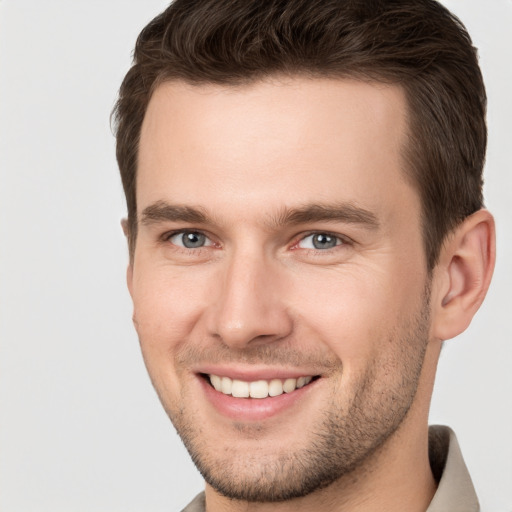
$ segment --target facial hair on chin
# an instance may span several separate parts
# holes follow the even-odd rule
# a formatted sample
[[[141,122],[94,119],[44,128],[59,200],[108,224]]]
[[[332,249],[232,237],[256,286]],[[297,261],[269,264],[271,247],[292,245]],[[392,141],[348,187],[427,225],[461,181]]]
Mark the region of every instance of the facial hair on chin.
[[[206,482],[220,494],[232,499],[253,502],[278,502],[302,497],[327,486],[365,465],[372,455],[382,447],[403,422],[413,402],[417,390],[428,340],[429,324],[429,294],[427,288],[422,307],[417,314],[389,333],[383,343],[390,343],[395,349],[386,359],[373,360],[368,364],[364,373],[358,377],[350,404],[340,405],[337,398],[343,392],[343,373],[340,361],[334,359],[309,361],[311,365],[321,365],[329,368],[336,383],[332,388],[328,403],[333,405],[311,426],[307,445],[289,451],[262,455],[257,452],[249,453],[241,451],[235,446],[227,447],[221,457],[214,456],[204,438],[203,427],[195,421],[189,397],[181,396],[181,406],[166,407],[162,395],[161,400],[193,460]],[[259,347],[245,351],[221,351],[216,354],[223,362],[236,361],[267,363],[303,364],[305,357],[287,350]],[[182,364],[192,358],[215,357],[210,353],[189,349],[179,356]],[[382,382],[382,375],[395,375],[395,380]]]

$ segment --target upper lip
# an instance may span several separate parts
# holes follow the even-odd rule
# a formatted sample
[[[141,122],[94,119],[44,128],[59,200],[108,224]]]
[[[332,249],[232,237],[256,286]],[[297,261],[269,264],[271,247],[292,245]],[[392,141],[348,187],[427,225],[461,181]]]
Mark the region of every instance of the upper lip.
[[[318,371],[305,368],[297,368],[289,369],[277,367],[259,367],[255,366],[247,367],[227,365],[220,365],[208,364],[194,369],[194,372],[198,374],[216,375],[222,377],[226,377],[247,382],[262,380],[297,378],[304,376],[315,376],[319,375]]]

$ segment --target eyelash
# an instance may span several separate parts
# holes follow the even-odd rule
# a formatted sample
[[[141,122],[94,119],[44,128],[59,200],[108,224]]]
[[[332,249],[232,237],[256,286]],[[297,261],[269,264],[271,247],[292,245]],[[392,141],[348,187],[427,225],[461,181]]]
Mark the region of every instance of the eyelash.
[[[354,244],[352,240],[345,236],[338,234],[326,231],[313,231],[308,233],[300,235],[292,245],[291,248],[292,250],[296,250],[300,249],[309,253],[319,256],[330,254],[334,251],[343,249]],[[329,237],[336,239],[336,245],[330,248],[325,249],[311,248],[301,248],[297,246],[307,238],[316,236],[317,235],[321,235]]]
[[[336,239],[336,245],[330,248],[325,249],[311,248],[302,248],[303,251],[321,256],[323,254],[328,254],[347,246],[351,246],[355,243],[350,239],[348,237],[326,231],[313,231],[311,232],[302,234],[296,237],[290,248],[292,250],[296,250],[300,249],[299,244],[308,238],[317,235],[322,235]],[[219,247],[219,244],[216,244],[208,234],[199,229],[187,229],[168,232],[162,235],[161,240],[164,244],[170,243],[171,238],[178,235],[193,234],[203,235],[206,239],[210,241],[210,245],[205,245],[195,248],[189,248],[171,243],[172,246],[177,250],[189,253],[198,253],[203,251],[201,250],[211,247]]]
[[[206,248],[218,246],[212,239],[208,234],[201,230],[191,229],[176,230],[178,231],[167,232],[161,236],[161,241],[165,244],[171,244],[176,250],[183,251],[187,253],[192,253],[196,254],[200,252]],[[210,241],[210,244],[202,246],[195,248],[189,248],[175,244],[169,241],[175,236],[180,235],[184,235],[186,234],[192,234],[203,235],[206,239]]]

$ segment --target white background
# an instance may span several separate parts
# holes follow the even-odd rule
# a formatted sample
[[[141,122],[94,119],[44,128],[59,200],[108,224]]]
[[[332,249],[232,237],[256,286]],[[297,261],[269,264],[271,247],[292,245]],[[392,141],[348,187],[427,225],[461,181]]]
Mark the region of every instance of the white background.
[[[161,0],[0,0],[0,481],[0,512],[179,511],[203,485],[158,401],[145,372],[130,319],[131,308],[124,281],[127,253],[118,220],[126,213],[114,155],[114,141],[108,121],[122,77],[127,70],[136,36],[146,23],[167,5]],[[448,343],[442,355],[431,415],[431,422],[449,424],[456,430],[484,509],[489,512],[512,512],[512,269],[512,0],[451,0],[444,3],[463,19],[479,49],[489,97],[489,149],[486,170],[486,204],[496,215],[499,241],[496,274],[485,304],[466,334]]]

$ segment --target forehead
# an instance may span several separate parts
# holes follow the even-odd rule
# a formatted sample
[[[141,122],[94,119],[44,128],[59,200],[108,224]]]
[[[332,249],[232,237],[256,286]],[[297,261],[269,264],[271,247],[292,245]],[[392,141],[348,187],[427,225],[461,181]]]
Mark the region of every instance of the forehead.
[[[159,200],[216,207],[229,203],[244,209],[278,208],[285,203],[311,203],[336,200],[356,202],[379,207],[383,197],[396,195],[398,188],[405,186],[401,154],[406,138],[407,123],[405,95],[399,87],[353,80],[297,78],[267,79],[242,86],[193,85],[178,81],[163,83],[156,89],[148,107],[141,133],[137,187],[138,211]]]

